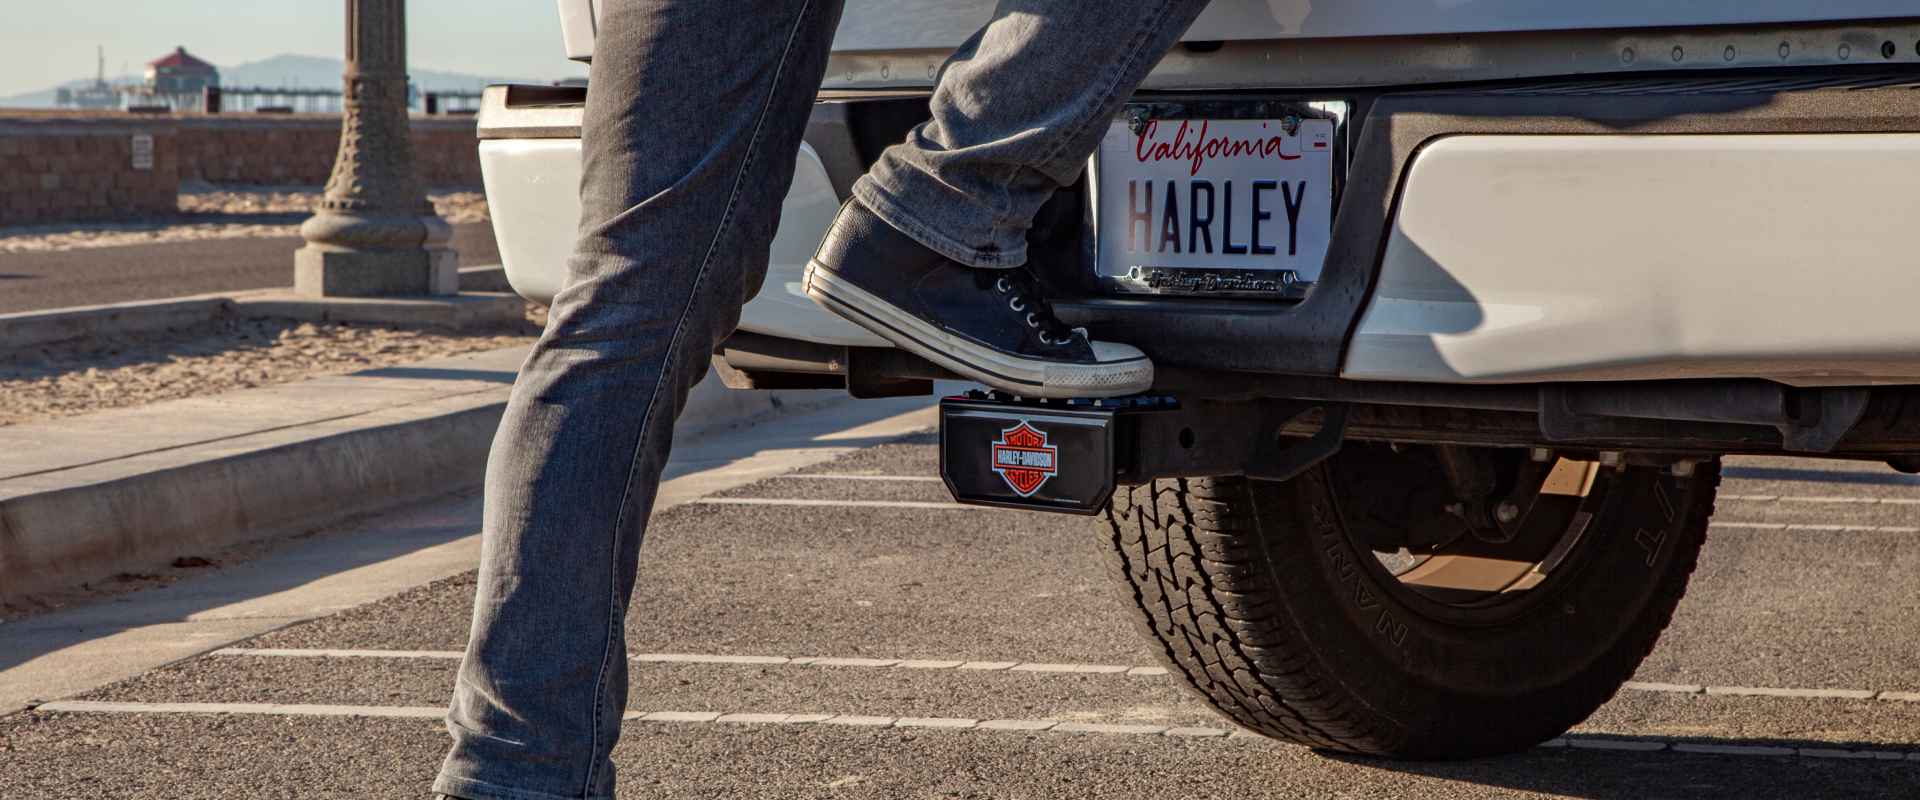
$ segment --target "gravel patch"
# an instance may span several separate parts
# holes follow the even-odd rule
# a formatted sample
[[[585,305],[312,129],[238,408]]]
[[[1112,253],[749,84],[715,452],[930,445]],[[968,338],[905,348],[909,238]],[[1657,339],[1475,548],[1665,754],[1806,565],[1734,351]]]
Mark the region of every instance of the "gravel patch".
[[[266,320],[226,320],[154,336],[66,343],[0,355],[0,426],[288,382],[316,376],[354,372],[467,353],[531,344],[539,331],[537,310],[522,324],[494,330],[457,333],[440,331],[395,329],[344,323],[306,323]]]
[[[215,185],[201,183],[182,185],[176,215],[120,221],[0,227],[0,254],[56,251],[210,239],[269,237],[295,235],[322,195],[323,187],[299,186],[291,187]],[[437,213],[451,225],[490,221],[484,192],[469,188],[430,189],[428,195]]]

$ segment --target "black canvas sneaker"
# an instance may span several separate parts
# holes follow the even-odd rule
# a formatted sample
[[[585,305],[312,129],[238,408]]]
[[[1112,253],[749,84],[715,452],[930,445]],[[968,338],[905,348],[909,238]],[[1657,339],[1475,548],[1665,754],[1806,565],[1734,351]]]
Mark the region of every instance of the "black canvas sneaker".
[[[1085,330],[1067,326],[1055,317],[1027,269],[976,269],[951,260],[897,230],[853,200],[845,204],[806,271],[805,291],[815,302],[900,347],[969,378],[1019,396],[1041,398],[1111,397],[1145,392],[1153,382],[1153,364],[1141,351],[1124,344],[1090,341]]]

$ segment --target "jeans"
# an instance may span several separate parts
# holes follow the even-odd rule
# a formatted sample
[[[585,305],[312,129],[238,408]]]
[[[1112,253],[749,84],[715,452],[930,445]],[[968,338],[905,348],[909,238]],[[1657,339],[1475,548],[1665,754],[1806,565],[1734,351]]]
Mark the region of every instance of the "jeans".
[[[611,798],[615,781],[611,752],[620,733],[628,686],[624,628],[641,543],[678,415],[718,343],[734,330],[743,304],[760,288],[786,188],[841,11],[841,0],[604,0],[583,129],[582,217],[566,283],[553,302],[548,325],[521,370],[489,456],[475,617],[446,724],[454,740],[434,790],[469,800]],[[948,61],[931,102],[932,119],[883,155],[853,193],[887,222],[955,260],[981,267],[1020,265],[1032,216],[1055,189],[1073,183],[1118,108],[1205,5],[1205,0],[1004,0],[992,20]]]

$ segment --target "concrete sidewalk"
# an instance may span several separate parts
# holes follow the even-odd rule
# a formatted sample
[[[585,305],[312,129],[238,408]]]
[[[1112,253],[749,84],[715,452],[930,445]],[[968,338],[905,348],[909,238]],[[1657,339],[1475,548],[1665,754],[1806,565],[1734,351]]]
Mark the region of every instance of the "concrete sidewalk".
[[[69,588],[115,574],[169,563],[179,556],[206,555],[237,543],[302,533],[357,516],[477,486],[483,474],[485,456],[525,348],[504,350],[44,422],[0,428],[0,600]],[[829,392],[730,392],[711,379],[698,388],[679,429],[685,434],[704,427],[743,423],[762,415],[846,401],[844,394]]]
[[[288,544],[260,558],[155,589],[104,598],[96,602],[0,624],[0,717],[42,701],[69,696],[295,623],[375,601],[472,569],[478,554],[480,499],[472,491],[423,503]],[[811,410],[759,416],[759,424],[729,423],[693,429],[676,448],[655,511],[817,463],[930,426],[937,422],[932,403],[924,398],[829,403]]]

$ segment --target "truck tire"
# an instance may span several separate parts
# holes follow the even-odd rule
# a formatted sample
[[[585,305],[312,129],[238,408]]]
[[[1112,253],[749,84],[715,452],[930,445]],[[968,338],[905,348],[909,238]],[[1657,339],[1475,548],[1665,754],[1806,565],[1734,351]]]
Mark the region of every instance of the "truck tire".
[[[1386,560],[1350,532],[1344,516],[1381,515],[1381,505],[1351,492],[1354,470],[1329,461],[1283,484],[1235,478],[1168,480],[1125,488],[1114,498],[1102,528],[1111,535],[1113,562],[1168,670],[1237,724],[1270,737],[1332,751],[1410,759],[1466,758],[1513,752],[1560,735],[1610,699],[1650,651],[1675,610],[1702,545],[1718,481],[1717,461],[1692,469],[1591,467],[1564,539],[1549,572],[1526,589],[1497,591],[1475,603],[1438,602],[1396,577]]]

